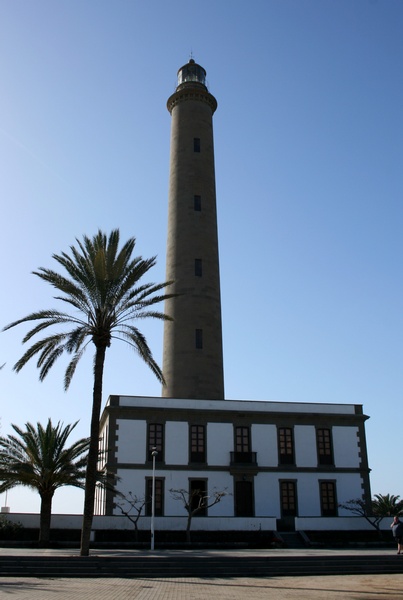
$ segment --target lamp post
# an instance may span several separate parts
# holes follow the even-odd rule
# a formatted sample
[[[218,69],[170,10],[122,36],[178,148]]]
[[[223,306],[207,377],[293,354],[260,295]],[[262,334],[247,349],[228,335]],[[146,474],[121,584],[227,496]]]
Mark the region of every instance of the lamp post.
[[[152,449],[152,482],[151,515],[151,550],[154,550],[154,525],[155,505],[155,463],[156,457],[158,453],[155,446]]]

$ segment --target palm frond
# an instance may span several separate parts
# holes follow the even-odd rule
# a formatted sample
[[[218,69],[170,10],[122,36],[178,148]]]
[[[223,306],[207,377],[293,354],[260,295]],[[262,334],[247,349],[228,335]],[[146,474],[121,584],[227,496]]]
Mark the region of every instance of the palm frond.
[[[162,384],[165,385],[165,380],[163,376],[162,371],[154,359],[151,351],[147,343],[145,336],[134,326],[127,325],[119,331],[120,335],[143,360]]]
[[[17,436],[11,435],[0,438],[0,491],[5,491],[19,485],[30,487],[41,493],[47,491],[53,493],[59,487],[66,485],[83,486],[86,458],[89,446],[89,438],[84,438],[75,442],[71,447],[67,447],[68,438],[78,422],[65,427],[59,422],[55,427],[50,419],[44,428],[39,422],[35,427],[30,423],[26,423],[24,430],[12,424]]]
[[[80,360],[86,349],[87,345],[86,345],[75,353],[72,359],[69,363],[66,369],[64,377],[64,388],[66,392],[69,387],[73,377],[76,370],[77,365]]]
[[[37,321],[23,338],[23,343],[30,342],[49,328],[55,328],[55,332],[40,339],[31,345],[13,367],[18,373],[32,358],[36,358],[39,371],[39,378],[42,382],[57,360],[65,353],[73,355],[65,372],[64,385],[67,390],[80,359],[90,340],[98,347],[108,348],[112,339],[118,338],[128,343],[146,363],[159,380],[163,382],[162,372],[154,360],[145,338],[136,327],[131,327],[131,322],[142,319],[170,320],[169,316],[160,311],[151,308],[175,295],[161,292],[173,282],[155,283],[141,283],[142,279],[156,263],[156,256],[145,259],[140,256],[133,256],[136,241],[133,236],[120,246],[119,229],[113,229],[108,236],[100,230],[92,237],[84,236],[69,248],[68,252],[53,254],[53,258],[66,272],[61,274],[52,269],[41,267],[32,273],[60,292],[54,299],[75,310],[64,312],[52,309],[34,312],[7,325],[5,331],[20,324]],[[66,331],[57,331],[64,326]]]

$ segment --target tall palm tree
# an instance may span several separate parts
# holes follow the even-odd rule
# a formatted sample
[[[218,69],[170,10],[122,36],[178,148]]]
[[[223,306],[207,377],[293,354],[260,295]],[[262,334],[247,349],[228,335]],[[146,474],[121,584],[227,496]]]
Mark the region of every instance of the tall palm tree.
[[[119,249],[119,230],[115,229],[107,236],[99,230],[93,238],[84,236],[82,241],[77,240],[78,248],[70,246],[71,255],[64,253],[52,256],[67,272],[67,277],[52,270],[41,268],[33,273],[54,287],[63,295],[55,297],[74,309],[73,315],[53,309],[33,313],[8,325],[5,330],[30,320],[40,322],[24,336],[23,342],[28,342],[33,337],[49,327],[70,324],[71,330],[54,333],[34,343],[13,367],[18,373],[32,357],[38,355],[37,366],[40,370],[39,379],[43,380],[57,359],[65,352],[73,356],[65,371],[64,386],[67,391],[79,361],[90,341],[95,345],[93,395],[90,434],[90,444],[86,478],[80,555],[88,557],[94,506],[98,453],[99,425],[102,397],[103,373],[106,350],[111,344],[112,339],[120,339],[128,343],[147,364],[160,382],[165,384],[162,372],[155,360],[144,336],[131,322],[138,319],[150,318],[167,319],[165,314],[149,309],[154,305],[170,297],[159,292],[171,282],[142,284],[140,280],[156,262],[156,258],[131,257],[135,246],[135,238],[131,238]]]
[[[52,499],[56,490],[60,487],[68,485],[84,489],[85,470],[89,445],[89,438],[83,438],[66,448],[67,439],[78,422],[64,427],[60,422],[54,427],[50,419],[45,429],[39,422],[36,428],[31,423],[26,423],[24,431],[15,425],[11,425],[19,437],[12,435],[0,438],[0,492],[4,492],[17,486],[21,485],[37,490],[41,499],[39,541],[40,545],[46,545],[49,541],[50,532]]]

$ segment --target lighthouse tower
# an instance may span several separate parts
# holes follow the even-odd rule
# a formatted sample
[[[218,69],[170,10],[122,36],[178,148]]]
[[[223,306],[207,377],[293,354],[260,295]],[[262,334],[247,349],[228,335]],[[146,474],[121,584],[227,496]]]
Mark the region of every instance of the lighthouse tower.
[[[178,295],[166,301],[165,312],[174,319],[164,323],[163,372],[166,382],[162,392],[164,397],[199,399],[224,399],[222,334],[215,179],[212,117],[217,107],[217,101],[209,92],[206,85],[206,71],[192,59],[179,69],[176,92],[167,100],[167,107],[171,115],[170,165],[166,278],[174,282],[168,291]]]

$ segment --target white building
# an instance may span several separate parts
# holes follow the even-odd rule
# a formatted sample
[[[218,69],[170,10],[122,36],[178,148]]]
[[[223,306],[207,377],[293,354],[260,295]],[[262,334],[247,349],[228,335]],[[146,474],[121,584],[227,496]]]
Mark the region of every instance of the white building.
[[[248,518],[249,527],[253,527],[253,522],[266,518],[277,519],[277,530],[292,529],[295,517],[333,517],[340,514],[339,503],[356,497],[371,498],[364,426],[366,418],[359,405],[216,400],[193,400],[141,397],[111,396],[104,410],[101,422],[101,447],[104,452],[103,466],[118,478],[117,489],[125,495],[131,492],[140,498],[151,498],[152,472],[152,448],[158,451],[155,466],[155,513],[160,527],[166,530],[172,517],[184,516],[184,508],[170,493],[170,489],[201,490],[209,495],[225,490],[228,494],[204,516],[215,517],[215,528],[239,529],[235,518]],[[115,505],[117,498],[110,492],[99,492],[97,500],[96,514],[113,515],[121,514]],[[151,503],[147,503],[145,515],[151,512]]]

